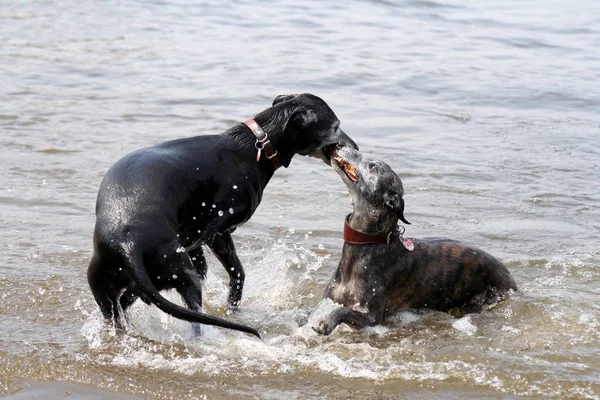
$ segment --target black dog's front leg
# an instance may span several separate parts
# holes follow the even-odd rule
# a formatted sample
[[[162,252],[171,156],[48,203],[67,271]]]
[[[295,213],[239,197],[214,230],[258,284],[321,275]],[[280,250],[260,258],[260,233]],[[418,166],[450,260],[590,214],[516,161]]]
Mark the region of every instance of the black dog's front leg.
[[[340,323],[345,323],[356,329],[361,329],[367,326],[371,326],[377,323],[374,313],[370,311],[367,313],[346,307],[342,307],[335,310],[319,322],[318,326],[311,328],[316,332],[323,335],[329,335]]]
[[[206,277],[207,269],[207,265],[203,250],[201,246],[199,246],[196,248],[188,251],[191,260],[193,265],[201,280],[204,282]]]
[[[222,263],[230,277],[228,302],[230,306],[238,306],[241,300],[245,276],[243,268],[237,256],[235,248],[230,233],[224,233],[220,234],[216,234],[213,241],[209,246],[221,263]]]

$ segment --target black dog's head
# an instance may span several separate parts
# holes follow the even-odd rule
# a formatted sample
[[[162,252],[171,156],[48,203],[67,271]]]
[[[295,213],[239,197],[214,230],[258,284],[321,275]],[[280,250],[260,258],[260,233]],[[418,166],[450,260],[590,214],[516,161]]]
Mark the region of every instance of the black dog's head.
[[[343,147],[332,147],[328,148],[329,155],[332,161],[332,166],[340,176],[347,187],[353,202],[355,214],[372,215],[380,218],[392,214],[396,218],[407,224],[411,224],[404,217],[403,185],[401,180],[395,172],[385,162],[366,159],[357,151],[347,145]]]
[[[278,95],[274,100],[272,107],[264,112],[267,118],[265,122],[267,126],[277,124],[285,135],[285,141],[279,141],[278,146],[294,145],[293,152],[318,158],[330,165],[330,158],[326,149],[329,145],[349,146],[358,150],[358,146],[345,132],[340,129],[340,121],[328,105],[320,98],[311,94]]]

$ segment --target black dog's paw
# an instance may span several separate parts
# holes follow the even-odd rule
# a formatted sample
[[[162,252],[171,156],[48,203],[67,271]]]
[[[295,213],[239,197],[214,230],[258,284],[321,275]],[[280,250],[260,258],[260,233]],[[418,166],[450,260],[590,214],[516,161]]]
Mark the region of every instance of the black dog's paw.
[[[233,311],[237,310],[239,307],[241,303],[241,300],[228,300],[227,306],[228,310]]]
[[[333,330],[336,327],[331,325],[328,320],[324,319],[325,320],[321,320],[317,326],[313,326],[312,329],[317,333],[326,336],[330,334]]]

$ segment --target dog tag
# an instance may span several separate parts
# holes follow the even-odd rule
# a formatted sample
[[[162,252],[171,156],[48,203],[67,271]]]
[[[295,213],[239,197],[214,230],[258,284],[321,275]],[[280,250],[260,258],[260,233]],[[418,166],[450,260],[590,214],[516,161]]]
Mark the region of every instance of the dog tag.
[[[258,147],[260,148],[257,148],[257,154],[256,161],[258,162],[260,160],[262,148]]]
[[[414,249],[414,245],[412,241],[408,239],[402,237],[400,238],[403,245],[408,251],[413,251]]]

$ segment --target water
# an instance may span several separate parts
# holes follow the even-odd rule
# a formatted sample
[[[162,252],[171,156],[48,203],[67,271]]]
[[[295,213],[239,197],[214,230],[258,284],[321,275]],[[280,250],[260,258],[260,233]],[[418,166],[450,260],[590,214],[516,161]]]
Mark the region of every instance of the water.
[[[483,2],[434,1],[226,2],[4,1],[0,6],[0,233],[0,396],[70,391],[90,400],[97,389],[156,399],[234,398],[476,398],[487,397],[600,398],[600,137],[600,2],[582,0],[570,2],[498,0]],[[256,327],[263,333],[263,343],[239,333],[206,327],[204,339],[193,339],[188,326],[140,303],[132,308],[132,335],[120,341],[104,330],[84,275],[91,255],[95,197],[103,174],[119,158],[134,149],[174,138],[219,132],[267,107],[277,94],[311,91],[327,101],[366,155],[387,161],[404,179],[408,236],[447,236],[482,247],[506,262],[521,291],[504,303],[482,313],[457,319],[442,313],[400,313],[381,326],[355,332],[344,326],[327,339],[314,335],[309,326],[335,306],[321,297],[340,256],[342,219],[350,209],[348,195],[336,174],[318,161],[297,156],[289,169],[276,172],[253,219],[237,231],[234,238],[248,274],[241,310],[228,315],[226,308],[226,272],[211,257],[204,305],[208,312]]]

